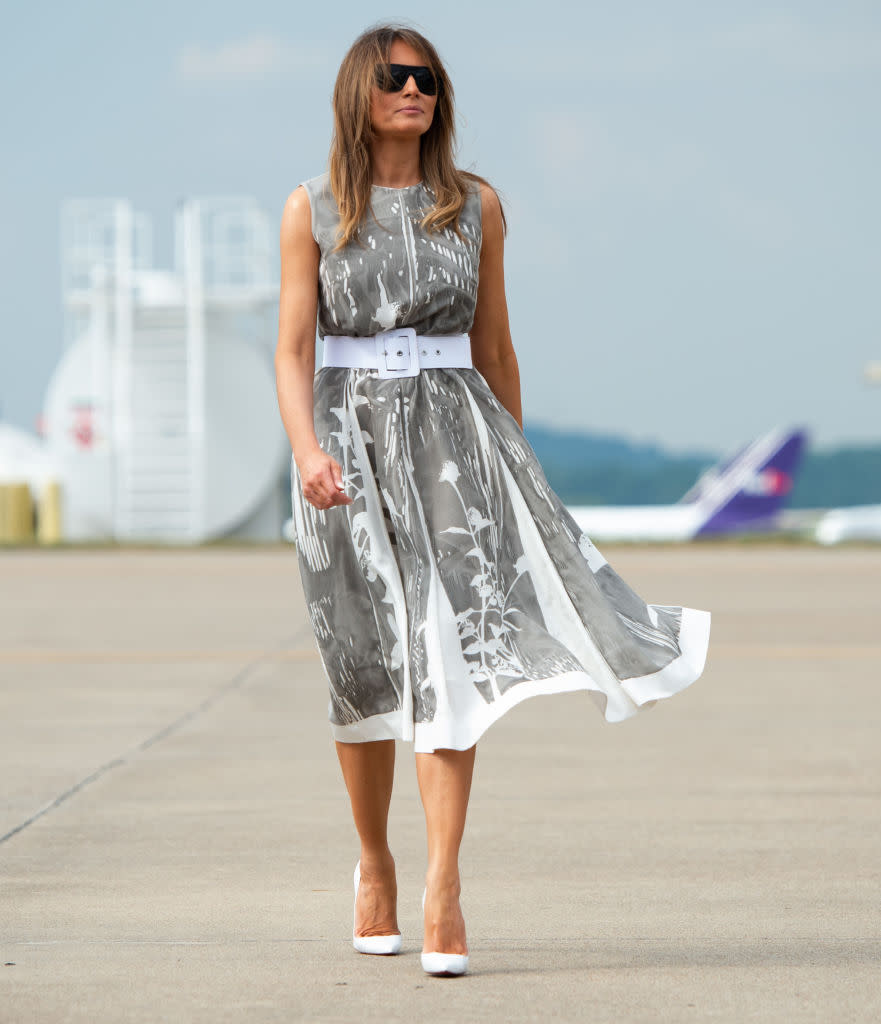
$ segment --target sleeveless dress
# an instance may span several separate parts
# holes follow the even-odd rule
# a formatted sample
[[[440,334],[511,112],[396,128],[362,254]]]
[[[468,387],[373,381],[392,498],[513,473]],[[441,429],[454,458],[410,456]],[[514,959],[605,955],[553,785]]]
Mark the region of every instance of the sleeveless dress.
[[[346,743],[390,739],[414,741],[416,751],[469,748],[507,709],[531,696],[577,690],[588,690],[610,723],[620,721],[691,684],[703,671],[709,639],[709,612],[645,603],[612,569],[548,484],[536,456],[519,427],[475,368],[430,368],[410,378],[380,379],[374,369],[323,367],[314,377],[314,423],[320,445],[341,464],[345,490],[354,503],[319,511],[304,499],[296,463],[291,461],[294,534],[308,613],[330,688],[329,716],[334,737]],[[451,230],[429,234],[420,225],[433,196],[423,184],[399,189],[372,188],[373,213],[356,242],[335,253],[338,212],[326,174],[303,183],[311,205],[313,232],[320,248],[319,334],[367,336],[396,327],[411,327],[424,336],[469,332],[474,314],[481,243],[481,200],[477,190],[468,198],[460,223],[461,238]]]

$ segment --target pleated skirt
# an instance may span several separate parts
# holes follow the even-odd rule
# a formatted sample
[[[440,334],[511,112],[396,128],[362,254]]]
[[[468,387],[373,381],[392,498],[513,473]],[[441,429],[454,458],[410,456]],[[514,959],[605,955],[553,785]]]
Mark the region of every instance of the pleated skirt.
[[[329,717],[334,738],[344,742],[396,739],[414,742],[416,751],[469,748],[510,707],[534,695],[586,690],[609,722],[618,722],[690,685],[704,670],[711,619],[708,611],[646,603],[611,567],[550,487],[535,454],[517,424],[476,369],[430,369],[400,380],[380,379],[374,370],[325,367],[314,376],[315,429],[321,446],[341,464],[345,489],[354,503],[322,511],[305,501],[296,465],[292,462],[293,521],[300,573],[311,625],[329,684]]]

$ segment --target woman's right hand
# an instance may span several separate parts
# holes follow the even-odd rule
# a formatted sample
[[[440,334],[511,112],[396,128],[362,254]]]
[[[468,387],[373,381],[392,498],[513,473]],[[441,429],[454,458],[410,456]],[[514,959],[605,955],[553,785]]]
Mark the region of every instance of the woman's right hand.
[[[304,496],[318,510],[326,510],[337,505],[351,504],[353,499],[346,495],[343,486],[341,466],[334,458],[319,448],[303,458],[302,463],[298,462],[297,466]]]

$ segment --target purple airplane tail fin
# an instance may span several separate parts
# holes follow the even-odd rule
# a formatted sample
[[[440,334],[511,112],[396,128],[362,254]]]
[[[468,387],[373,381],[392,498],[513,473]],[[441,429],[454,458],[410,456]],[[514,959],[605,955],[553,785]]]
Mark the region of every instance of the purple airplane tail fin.
[[[717,468],[706,473],[681,501],[701,507],[705,517],[695,536],[703,536],[770,527],[788,500],[807,439],[806,431],[800,429],[788,431],[775,430],[742,449]]]

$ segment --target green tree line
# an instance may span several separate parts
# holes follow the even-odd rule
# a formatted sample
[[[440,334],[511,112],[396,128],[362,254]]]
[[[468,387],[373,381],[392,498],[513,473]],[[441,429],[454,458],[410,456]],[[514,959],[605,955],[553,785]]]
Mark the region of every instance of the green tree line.
[[[705,470],[721,460],[721,454],[701,453],[681,456],[671,455],[656,446],[635,444],[619,439],[554,430],[548,427],[527,425],[526,434],[541,462],[550,484],[566,504],[668,504],[677,502]],[[788,504],[792,508],[818,508],[881,503],[881,446],[850,446],[832,450],[806,452],[796,476],[795,485]]]

